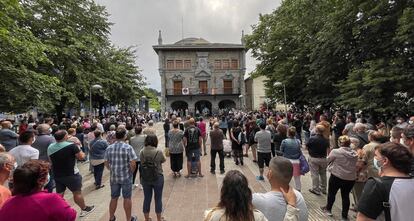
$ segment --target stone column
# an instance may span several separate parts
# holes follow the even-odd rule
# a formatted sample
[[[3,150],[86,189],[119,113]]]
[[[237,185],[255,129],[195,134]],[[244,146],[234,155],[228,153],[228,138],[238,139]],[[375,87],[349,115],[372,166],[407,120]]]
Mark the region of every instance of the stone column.
[[[163,113],[164,114],[168,108],[166,106],[166,79],[164,67],[164,59],[163,52],[160,50],[158,54],[159,60],[159,72],[161,79],[161,113]]]
[[[240,94],[243,95],[242,99],[240,99],[242,109],[245,109],[246,107],[246,100],[245,83],[244,78],[246,70],[246,58],[245,60],[246,54],[246,50],[243,50],[239,53],[241,54],[240,63]]]

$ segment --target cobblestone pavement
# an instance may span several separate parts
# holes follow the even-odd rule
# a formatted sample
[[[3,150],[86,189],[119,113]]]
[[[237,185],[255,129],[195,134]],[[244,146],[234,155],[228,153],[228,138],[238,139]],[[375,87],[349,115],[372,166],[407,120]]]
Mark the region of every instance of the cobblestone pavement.
[[[171,174],[169,158],[163,165],[165,181],[163,195],[163,200],[164,216],[167,221],[199,221],[203,220],[203,214],[205,209],[215,206],[218,203],[220,186],[224,176],[219,174],[213,175],[209,172],[210,155],[202,156],[202,170],[205,176],[202,178],[193,178],[187,179],[183,177],[175,178]],[[87,205],[95,205],[96,208],[94,212],[83,218],[78,217],[78,221],[105,221],[109,220],[109,214],[108,210],[110,198],[109,175],[108,170],[105,170],[103,180],[104,188],[97,190],[94,189],[94,180],[93,176],[88,170],[90,164],[80,163],[79,168],[83,177],[83,193]],[[308,190],[311,186],[311,179],[309,173],[301,177],[303,195],[306,201],[309,212],[309,220],[315,221],[326,220],[340,220],[341,204],[340,194],[338,192],[333,211],[334,217],[330,218],[326,216],[320,211],[319,207],[326,204],[326,195],[317,196],[308,192]],[[263,182],[256,181],[255,178],[259,173],[258,164],[252,163],[251,154],[244,161],[244,166],[236,166],[231,158],[225,158],[225,171],[233,170],[233,169],[242,171],[249,181],[249,185],[254,192],[265,192],[270,190],[270,185],[267,180]],[[133,191],[132,203],[133,201],[132,211],[133,215],[137,215],[139,220],[144,220],[142,211],[143,195],[143,191],[136,187]],[[156,125],[159,142],[159,148],[164,148],[164,136],[161,122]],[[125,220],[125,216],[123,210],[122,198],[119,198],[118,207],[116,213],[117,220]],[[79,209],[74,202],[71,193],[67,191],[65,198],[79,213]],[[154,209],[154,202],[152,202],[151,211],[151,217],[156,220]],[[356,214],[350,210],[349,216],[353,221]],[[218,163],[218,158],[215,162]]]

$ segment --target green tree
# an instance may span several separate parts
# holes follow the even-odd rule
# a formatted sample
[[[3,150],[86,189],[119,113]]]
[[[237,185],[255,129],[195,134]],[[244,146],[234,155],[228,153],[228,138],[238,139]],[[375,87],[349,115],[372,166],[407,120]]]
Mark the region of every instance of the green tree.
[[[94,92],[94,96],[98,96],[99,106],[110,103],[128,106],[128,103],[134,101],[141,90],[143,79],[134,63],[135,51],[130,48],[124,49],[117,48],[110,43],[109,36],[111,24],[108,20],[108,14],[105,7],[98,5],[92,0],[22,0],[21,3],[28,15],[22,22],[24,26],[30,27],[33,33],[46,46],[45,53],[51,62],[37,68],[56,78],[61,89],[57,96],[60,100],[54,104],[58,117],[66,107],[78,108],[81,102],[88,103],[90,86],[94,84],[102,84],[103,90],[99,92]]]
[[[44,71],[38,70],[39,65],[51,63],[44,52],[46,46],[34,36],[28,27],[20,26],[16,21],[22,20],[25,16],[25,14],[17,0],[5,0],[0,2],[0,92],[1,96],[0,107],[0,111],[13,112],[21,112],[25,111],[31,107],[37,107],[41,109],[47,109],[53,106],[53,101],[59,98],[54,96],[58,93],[61,89],[58,84],[58,80],[56,77],[45,75]]]
[[[396,102],[399,98],[398,94],[404,94],[411,98],[414,94],[414,90],[412,86],[414,82],[413,67],[413,34],[414,20],[413,15],[414,1],[410,0],[392,1],[381,0],[376,2],[366,1],[351,1],[352,7],[358,9],[355,25],[353,27],[353,32],[354,44],[350,51],[350,56],[352,61],[347,78],[338,86],[342,93],[339,99],[345,107],[369,111],[382,113],[400,110],[406,108],[406,105],[401,106],[401,103]]]
[[[159,101],[157,95],[158,97],[159,92],[156,90],[152,88],[146,88],[144,89],[146,97],[149,99],[149,107],[154,109],[158,111],[162,110],[161,109],[161,105]]]
[[[270,14],[260,16],[258,25],[253,25],[253,33],[246,37],[247,43],[247,47],[252,50],[253,56],[260,61],[256,68],[255,75],[263,75],[267,76],[269,80],[266,84],[268,97],[275,95],[279,100],[283,100],[283,88],[274,87],[273,83],[277,81],[283,82],[286,86],[288,103],[294,103],[299,106],[323,104],[327,106],[333,103],[336,94],[331,92],[332,82],[323,80],[323,76],[315,75],[311,62],[310,56],[313,51],[313,47],[317,42],[316,36],[318,32],[324,24],[324,17],[332,8],[332,4],[326,1],[288,0],[283,2],[280,7]],[[315,94],[321,94],[321,97],[316,97]]]
[[[281,89],[273,86],[274,81],[280,81],[285,84],[288,92],[288,102],[300,106],[305,105],[329,107],[335,106],[381,113],[400,110],[408,111],[413,108],[414,84],[414,52],[414,0],[393,1],[385,0],[374,1],[354,0],[349,1],[331,0],[318,0],[314,1],[298,0],[285,0],[280,7],[270,14],[260,16],[260,22],[253,27],[253,33],[247,37],[247,46],[252,50],[253,56],[260,61],[254,74],[267,76],[270,80],[266,83],[268,95],[275,94],[280,101],[282,94]]]

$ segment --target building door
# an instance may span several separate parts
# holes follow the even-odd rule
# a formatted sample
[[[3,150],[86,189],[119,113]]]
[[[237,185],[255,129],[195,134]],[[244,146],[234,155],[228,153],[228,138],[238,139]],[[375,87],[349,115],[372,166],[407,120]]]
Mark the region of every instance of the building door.
[[[207,81],[199,81],[199,88],[200,94],[207,94],[208,92],[208,85]]]
[[[174,86],[173,91],[174,89],[174,95],[181,95],[182,93],[182,81],[174,81]]]

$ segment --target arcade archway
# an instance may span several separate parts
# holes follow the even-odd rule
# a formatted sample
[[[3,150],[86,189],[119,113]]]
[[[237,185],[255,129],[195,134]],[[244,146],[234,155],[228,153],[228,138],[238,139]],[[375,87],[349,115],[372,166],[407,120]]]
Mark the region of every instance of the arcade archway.
[[[230,100],[223,100],[219,102],[218,105],[219,109],[224,109],[231,110],[232,108],[236,108],[236,103],[234,101]]]
[[[211,114],[212,108],[212,106],[211,102],[204,100],[202,100],[195,103],[195,110],[197,113],[197,109],[200,114],[207,115]]]
[[[188,103],[183,101],[174,101],[171,105],[172,110],[175,111],[182,110],[186,111],[184,110],[188,109]]]

